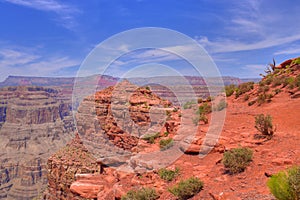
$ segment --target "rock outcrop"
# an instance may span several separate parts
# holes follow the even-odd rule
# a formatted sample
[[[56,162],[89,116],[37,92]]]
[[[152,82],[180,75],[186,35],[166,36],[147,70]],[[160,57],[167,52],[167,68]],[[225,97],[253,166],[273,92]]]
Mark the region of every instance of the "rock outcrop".
[[[0,167],[0,197],[10,199],[31,199],[39,195],[47,182],[47,175],[46,164],[47,158],[72,138],[72,133],[74,129],[73,119],[71,113],[71,102],[67,101],[63,102],[59,91],[51,88],[36,87],[32,86],[28,87],[22,86],[20,87],[8,87],[0,89],[0,133],[1,139],[0,143],[2,150],[0,157],[1,164]]]

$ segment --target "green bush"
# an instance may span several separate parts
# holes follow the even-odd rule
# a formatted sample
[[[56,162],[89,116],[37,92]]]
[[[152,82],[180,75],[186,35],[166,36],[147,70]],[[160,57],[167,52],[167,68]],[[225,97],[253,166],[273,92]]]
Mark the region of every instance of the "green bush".
[[[300,64],[300,57],[298,58],[297,59],[293,60],[291,64]]]
[[[181,181],[176,185],[168,189],[170,193],[171,193],[175,196],[178,197],[179,200],[186,200],[194,196],[198,193],[203,189],[203,182],[198,178],[192,177],[186,180],[182,181]]]
[[[253,101],[248,102],[248,106],[251,106],[257,102],[253,100]]]
[[[169,139],[164,139],[160,140],[160,144],[159,142],[160,148],[161,150],[165,150],[169,148],[173,145],[173,139],[171,138],[167,138]]]
[[[179,173],[179,168],[176,167],[175,170],[170,170],[163,168],[158,171],[158,176],[159,174],[160,178],[166,181],[172,181]]]
[[[276,174],[272,175],[270,179],[268,180],[267,184],[272,194],[279,200],[299,200],[300,198],[300,167],[295,167],[291,168],[286,171],[281,171]]]
[[[150,188],[143,188],[139,190],[132,190],[128,191],[128,193],[124,196],[122,196],[121,200],[155,200],[159,198],[159,196],[154,189]]]
[[[193,105],[196,105],[196,102],[194,101],[190,101],[186,102],[183,106],[183,109],[189,109],[193,107]]]
[[[278,93],[282,92],[282,90],[277,88],[277,89],[274,90],[275,94],[280,94]]]
[[[272,85],[272,87],[275,87],[281,85],[283,81],[282,78],[283,77],[277,77],[275,78],[274,79]]]
[[[253,153],[251,149],[242,147],[239,147],[225,152],[222,161],[225,167],[229,172],[229,173],[233,174],[241,172],[243,172],[252,160]]]
[[[202,103],[204,104],[200,105],[196,113],[197,114],[201,115],[202,114],[208,114],[212,112],[212,110],[211,106],[206,103]]]
[[[254,82],[248,82],[240,84],[236,90],[236,94],[235,92],[236,98],[237,98],[241,95],[247,92],[248,92],[254,88]]]
[[[285,77],[283,80],[283,86],[286,87],[286,86],[293,87],[295,82],[295,78],[293,77]]]
[[[295,79],[295,86],[299,88],[300,88],[300,75],[298,75]]]
[[[203,124],[208,124],[208,119],[205,114],[201,114],[199,115],[198,115],[194,118],[192,120],[194,125],[197,126],[200,120],[201,121],[205,123]]]
[[[264,94],[259,94],[259,97],[258,95],[257,101],[258,105],[260,105],[266,102],[271,102],[271,99],[274,97],[272,96],[274,95],[270,94],[262,93]]]
[[[148,134],[143,136],[142,139],[147,141],[148,143],[153,144],[155,143],[155,139],[159,138],[160,137],[160,133],[158,132],[154,134]]]
[[[266,85],[270,85],[273,81],[273,76],[271,74],[267,76],[266,77],[264,81]]]
[[[232,84],[231,85],[225,86],[225,92],[227,97],[231,96],[233,94],[236,89],[236,85]]]
[[[248,101],[250,97],[248,94],[246,94],[243,99],[244,101]]]
[[[265,136],[268,137],[272,137],[274,133],[274,129],[272,121],[272,117],[269,115],[260,114],[256,116],[255,117],[255,128]]]
[[[269,89],[269,86],[261,86],[263,87],[259,87],[258,92],[259,93],[264,93],[268,91],[269,91],[270,87]]]
[[[214,110],[219,111],[220,111],[226,108],[227,106],[227,104],[225,100],[223,98],[214,109]]]

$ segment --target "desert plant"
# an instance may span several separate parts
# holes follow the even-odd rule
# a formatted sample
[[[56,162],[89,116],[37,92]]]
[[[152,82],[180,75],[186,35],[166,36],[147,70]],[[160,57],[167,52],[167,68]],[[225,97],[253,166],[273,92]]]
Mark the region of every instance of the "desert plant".
[[[160,137],[160,133],[158,131],[157,133],[151,134],[147,134],[142,137],[142,139],[147,141],[148,143],[153,144],[155,143],[155,139],[159,138]]]
[[[272,85],[272,87],[274,87],[278,86],[282,84],[282,78],[281,77],[277,77],[275,78],[274,79]]]
[[[286,86],[293,87],[294,86],[295,78],[293,77],[285,77],[283,80],[283,86],[286,87]]]
[[[252,160],[253,153],[251,149],[242,147],[239,147],[225,152],[222,161],[225,167],[228,171],[229,173],[233,174],[241,172],[243,172]]]
[[[194,101],[190,101],[186,102],[183,106],[183,109],[189,109],[193,107],[193,105],[196,105],[196,102]]]
[[[293,60],[291,64],[300,64],[300,57],[296,58],[298,59]]]
[[[169,139],[164,139],[160,140],[160,144],[159,142],[160,148],[161,150],[165,150],[169,148],[173,145],[173,139],[171,138],[167,138]]]
[[[232,84],[231,85],[225,86],[225,93],[227,97],[231,96],[234,92],[236,89],[236,85]]]
[[[277,88],[277,89],[274,90],[275,94],[280,94],[278,93],[282,92],[282,90]]]
[[[275,130],[274,129],[272,121],[272,117],[269,115],[260,114],[256,116],[255,117],[255,127],[258,131],[262,133],[262,135],[268,137],[272,137],[274,133]]]
[[[248,106],[251,106],[257,102],[253,100],[254,101],[249,101],[248,104]]]
[[[198,115],[194,118],[192,120],[194,125],[197,126],[199,122],[200,121],[201,121],[205,124],[209,123],[208,122],[208,119],[205,114],[202,114]]]
[[[254,88],[254,82],[248,82],[240,84],[236,90],[235,95],[237,99],[240,95],[241,95],[247,92],[248,92]]]
[[[261,86],[260,88],[259,86],[258,93],[264,93],[268,91],[269,91],[270,87],[269,89],[269,86]]]
[[[128,191],[126,195],[124,196],[122,196],[121,200],[155,200],[159,198],[159,196],[156,192],[155,189],[149,188],[141,188],[143,189],[136,190],[132,190]]]
[[[186,200],[194,196],[198,193],[203,189],[203,183],[200,179],[195,177],[194,177],[189,178],[189,179],[181,181],[176,185],[168,189],[168,191],[178,198],[180,200]]]
[[[257,101],[258,105],[260,105],[266,102],[271,102],[273,97],[273,94],[269,94],[263,93],[264,94],[259,94],[259,97],[258,95]]]
[[[198,98],[197,102],[198,100],[198,104],[203,103],[203,99],[202,98]]]
[[[300,75],[298,75],[295,79],[295,86],[299,88],[300,88]]]
[[[248,94],[246,94],[243,99],[244,101],[248,101],[250,97]]]
[[[223,98],[217,105],[214,109],[214,110],[219,111],[223,110],[224,109],[228,106],[225,100]]]
[[[272,194],[279,200],[299,200],[300,198],[300,167],[295,167],[291,168],[286,171],[281,171],[276,174],[272,175],[270,179],[268,180],[267,184]]]
[[[176,167],[175,170],[170,170],[163,168],[158,171],[158,176],[159,174],[160,178],[166,181],[172,181],[179,173],[179,168]]]
[[[212,110],[211,106],[206,103],[202,103],[204,104],[200,105],[196,113],[197,114],[201,115],[202,114],[207,114],[211,112],[212,112]]]

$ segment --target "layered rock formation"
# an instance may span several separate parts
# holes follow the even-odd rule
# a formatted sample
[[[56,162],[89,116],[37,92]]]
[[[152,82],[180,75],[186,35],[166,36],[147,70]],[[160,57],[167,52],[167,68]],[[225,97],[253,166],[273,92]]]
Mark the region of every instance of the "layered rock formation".
[[[133,85],[127,81],[124,81],[114,87],[110,87],[99,92],[92,96],[86,97],[83,101],[78,110],[78,114],[76,115],[78,131],[83,140],[85,145],[89,146],[89,149],[95,154],[97,158],[110,165],[114,163],[112,157],[118,156],[119,164],[123,162],[120,157],[126,160],[131,153],[139,150],[135,148],[138,144],[139,138],[143,136],[143,135],[152,134],[168,129],[171,133],[175,133],[174,123],[169,120],[166,121],[166,110],[170,113],[173,109],[169,101],[163,100],[149,90],[149,88],[139,88],[135,85]]]
[[[71,113],[71,102],[63,102],[58,90],[49,88],[35,87],[30,87],[8,87],[0,89],[0,119],[1,153],[0,158],[1,162],[0,171],[0,197],[10,199],[31,199],[39,195],[47,182],[45,165],[48,157],[58,149],[65,145],[66,142],[72,138],[72,133],[74,129],[73,119]]]

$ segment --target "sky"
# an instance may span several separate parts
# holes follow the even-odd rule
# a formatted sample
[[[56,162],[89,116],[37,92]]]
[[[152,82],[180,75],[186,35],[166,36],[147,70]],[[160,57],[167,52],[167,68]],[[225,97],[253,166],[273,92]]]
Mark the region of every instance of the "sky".
[[[218,0],[214,1],[208,0],[91,0],[84,1],[76,0],[62,1],[58,0],[0,0],[0,82],[10,75],[35,76],[59,76],[67,77],[78,76],[83,63],[92,50],[99,44],[115,35],[132,29],[148,27],[155,27],[173,30],[189,37],[202,47],[212,59],[223,76],[233,76],[243,78],[251,78],[258,77],[274,57],[277,64],[287,59],[300,56],[300,4],[293,0]],[[183,75],[194,75],[194,69],[188,61],[172,52],[164,51],[160,49],[143,49],[130,51],[131,42],[118,45],[109,49],[123,53],[117,60],[113,60],[111,65],[105,73],[114,76],[123,76],[135,67],[141,64],[150,76],[153,71],[157,72],[153,75],[159,74],[161,66],[168,66]],[[202,55],[196,54],[193,48],[183,45],[177,46],[177,50],[184,51],[195,58]],[[166,49],[175,49],[170,46]]]

